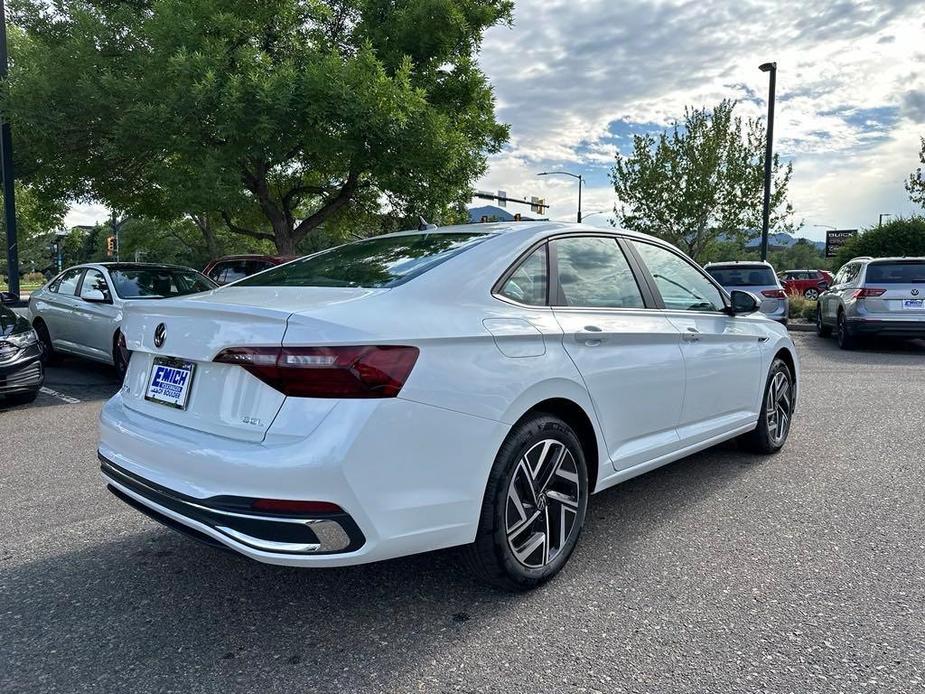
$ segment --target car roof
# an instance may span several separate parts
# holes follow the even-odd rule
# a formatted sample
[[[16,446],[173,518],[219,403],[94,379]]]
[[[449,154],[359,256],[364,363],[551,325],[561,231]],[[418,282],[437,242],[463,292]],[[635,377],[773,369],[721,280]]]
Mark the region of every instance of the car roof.
[[[473,235],[482,234],[486,236],[510,235],[526,237],[553,235],[559,233],[576,232],[612,234],[654,242],[665,245],[672,245],[662,239],[644,233],[618,228],[603,228],[581,223],[554,221],[513,221],[509,222],[494,222],[453,225],[425,230],[416,229],[400,231],[369,238],[381,238],[431,234],[468,234]]]
[[[868,257],[861,257],[853,258],[850,262],[860,262],[864,261],[869,264],[874,263],[901,262],[925,262],[925,256],[904,256],[898,257],[895,256],[891,257],[880,257],[876,258]]]
[[[125,262],[105,261],[103,262],[94,262],[79,264],[66,269],[66,270],[85,268],[101,267],[111,271],[116,270],[149,269],[172,269],[199,272],[193,268],[186,266],[174,264],[134,262]]]
[[[714,268],[719,267],[743,268],[752,267],[765,267],[773,270],[773,266],[767,261],[756,260],[752,261],[748,260],[737,261],[731,261],[711,262],[704,265],[705,268],[712,267]]]

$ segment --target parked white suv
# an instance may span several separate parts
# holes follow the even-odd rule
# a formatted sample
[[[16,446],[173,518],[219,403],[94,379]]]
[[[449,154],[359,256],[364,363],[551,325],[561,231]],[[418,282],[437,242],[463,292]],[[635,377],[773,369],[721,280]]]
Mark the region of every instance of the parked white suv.
[[[118,347],[124,307],[128,301],[157,299],[182,296],[212,289],[216,284],[196,271],[187,267],[137,263],[94,263],[81,265],[67,269],[29,297],[29,310],[33,326],[43,344],[46,359],[59,352],[72,354],[115,366],[123,374],[126,366],[124,351]]]

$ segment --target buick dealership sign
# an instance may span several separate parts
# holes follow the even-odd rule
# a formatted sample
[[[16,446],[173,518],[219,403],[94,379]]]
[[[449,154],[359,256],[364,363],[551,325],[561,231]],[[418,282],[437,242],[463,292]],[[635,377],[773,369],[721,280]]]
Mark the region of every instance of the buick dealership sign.
[[[858,229],[852,229],[850,230],[829,230],[826,234],[826,257],[834,257],[842,247],[852,238],[857,235]]]

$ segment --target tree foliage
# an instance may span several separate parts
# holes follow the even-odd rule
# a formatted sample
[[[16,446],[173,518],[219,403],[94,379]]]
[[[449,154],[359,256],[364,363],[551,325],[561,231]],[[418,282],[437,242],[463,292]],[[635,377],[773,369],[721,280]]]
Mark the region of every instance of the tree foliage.
[[[909,177],[905,183],[905,187],[910,197],[911,201],[925,208],[925,171],[921,165],[909,175]],[[925,136],[921,140],[921,148],[919,154],[920,164],[925,165]]]
[[[16,200],[18,256],[20,271],[25,272],[40,271],[50,264],[50,256],[48,245],[54,237],[54,232],[62,227],[67,205],[60,201],[46,198],[29,186],[17,181],[15,190]],[[0,197],[0,219],[4,220],[0,228],[0,237],[5,238],[5,216],[4,203]],[[4,250],[0,259],[0,275],[7,276],[7,257]]]
[[[925,217],[914,216],[907,218],[896,218],[882,225],[867,229],[847,242],[840,250],[836,258],[836,267],[839,267],[853,258],[859,256],[882,257],[909,256],[925,256]]]
[[[485,29],[511,19],[511,0],[53,0],[16,0],[13,63],[3,106],[22,145],[20,170],[50,195],[99,200],[134,217],[207,219],[248,237],[273,242],[280,253],[293,253],[308,233],[335,223],[352,208],[377,213],[384,200],[394,215],[435,217],[468,195],[471,182],[485,171],[485,154],[498,151],[508,135],[507,127],[495,121],[493,91],[474,60]]]
[[[745,122],[734,114],[735,102],[724,100],[712,110],[686,108],[684,119],[656,137],[650,134],[634,136],[632,151],[627,155],[618,153],[611,174],[618,200],[615,210],[623,227],[657,236],[675,244],[697,260],[703,257],[714,244],[736,240],[744,241],[759,234],[763,203],[765,129],[761,121],[751,119]],[[771,230],[791,231],[792,206],[787,200],[792,164],[782,165],[777,154],[772,160]]]

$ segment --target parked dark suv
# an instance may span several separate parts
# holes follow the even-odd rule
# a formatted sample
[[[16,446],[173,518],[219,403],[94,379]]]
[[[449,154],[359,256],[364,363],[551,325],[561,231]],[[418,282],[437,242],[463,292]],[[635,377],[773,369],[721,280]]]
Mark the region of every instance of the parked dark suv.
[[[19,404],[31,402],[35,399],[44,381],[44,373],[41,361],[41,348],[38,338],[27,320],[15,314],[12,310],[0,304],[0,405]]]

